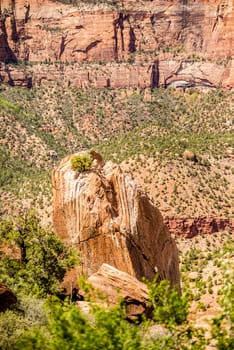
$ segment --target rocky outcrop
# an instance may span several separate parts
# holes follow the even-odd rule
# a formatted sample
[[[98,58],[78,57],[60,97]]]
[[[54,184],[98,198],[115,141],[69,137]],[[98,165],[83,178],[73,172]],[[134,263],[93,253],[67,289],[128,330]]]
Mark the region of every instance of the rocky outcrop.
[[[179,285],[178,255],[176,246],[167,228],[159,211],[154,205],[148,196],[138,188],[131,178],[124,175],[120,167],[108,161],[101,171],[96,169],[86,172],[76,174],[71,168],[70,157],[66,157],[53,172],[54,211],[53,218],[55,231],[64,239],[66,243],[75,246],[79,252],[81,261],[81,271],[85,276],[90,276],[97,271],[104,262],[139,279],[143,277],[153,280],[156,268],[161,279],[168,279],[172,285]]]
[[[198,217],[196,218],[192,217],[188,218],[180,217],[165,217],[165,223],[170,230],[170,232],[178,236],[183,235],[189,238],[191,238],[199,234],[211,234],[216,232],[225,231],[234,231],[234,220],[228,218],[206,217]]]
[[[4,311],[10,307],[11,305],[16,303],[17,302],[17,298],[8,286],[0,282],[0,311]]]
[[[208,2],[203,0],[194,1],[190,0],[183,1],[173,0],[169,2],[156,0],[152,1],[124,1],[124,9],[121,1],[115,1],[116,6],[101,5],[97,6],[83,5],[78,1],[74,1],[78,6],[67,5],[56,1],[45,1],[5,0],[1,2],[0,15],[0,61],[7,63],[26,61],[33,65],[32,68],[19,66],[15,69],[27,74],[26,78],[33,74],[32,83],[42,83],[53,76],[57,76],[58,80],[64,79],[59,63],[70,64],[79,63],[75,71],[73,66],[66,70],[70,83],[77,86],[84,85],[91,86],[99,84],[101,78],[100,86],[123,87],[131,86],[152,87],[177,85],[181,86],[219,86],[232,87],[234,80],[234,64],[232,59],[234,52],[234,13],[232,0],[213,0]],[[99,67],[96,78],[95,67],[91,68],[91,76],[87,76],[86,66],[80,67],[81,63],[100,63],[104,64],[115,61],[119,64],[112,69]],[[50,74],[39,72],[42,62],[49,64],[48,69]],[[145,71],[142,77],[142,64]],[[8,76],[4,73],[4,82]],[[58,65],[50,65],[54,62]],[[25,81],[23,85],[28,86]]]
[[[147,306],[148,298],[148,289],[146,285],[138,280],[132,276],[113,267],[107,264],[103,264],[98,270],[98,271],[89,277],[87,282],[97,291],[96,294],[100,293],[105,297],[107,302],[111,305],[117,305],[119,302],[120,297],[126,306],[126,312],[128,318],[132,319],[141,315],[149,311]]]

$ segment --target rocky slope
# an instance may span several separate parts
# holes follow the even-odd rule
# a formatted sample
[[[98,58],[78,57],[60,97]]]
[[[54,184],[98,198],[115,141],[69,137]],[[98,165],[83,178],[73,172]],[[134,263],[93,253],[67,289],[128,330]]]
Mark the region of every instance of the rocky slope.
[[[178,252],[175,244],[163,222],[161,214],[146,194],[141,191],[131,179],[123,174],[120,167],[109,162],[100,170],[94,169],[88,172],[78,174],[71,169],[70,157],[66,157],[53,172],[54,212],[54,229],[67,243],[77,247],[80,253],[82,273],[90,277],[104,262],[141,280],[143,276],[151,280],[155,274],[155,266],[158,271],[160,278],[169,280],[174,285],[179,285]]]
[[[0,44],[1,80],[18,85],[30,86],[52,80],[62,81],[80,87],[137,87],[180,86],[196,85],[233,87],[234,79],[233,41],[234,35],[234,9],[232,0],[195,1],[189,0],[155,1],[109,1],[94,6],[81,1],[73,1],[74,6],[54,1],[35,1],[15,0],[9,1],[3,0],[1,4],[1,10],[0,23],[1,27]],[[7,63],[14,62],[19,64],[12,66]],[[31,66],[25,65],[21,62],[28,62]]]
[[[71,87],[59,86],[52,84],[30,89],[2,86],[0,93],[1,150],[0,155],[1,173],[0,180],[1,212],[7,216],[17,212],[21,208],[34,207],[49,220],[51,211],[46,212],[50,207],[52,191],[49,171],[68,153],[74,153],[77,149],[94,147],[107,159],[116,162],[147,192],[151,195],[164,217],[182,218],[182,221],[192,218],[206,217],[217,220],[233,217],[233,183],[234,179],[233,158],[234,141],[232,119],[234,104],[233,93],[225,93],[219,90],[206,93],[191,88],[185,93],[168,89],[139,90],[129,89],[95,89],[81,90]],[[181,157],[186,148],[195,152],[200,161],[194,162]]]

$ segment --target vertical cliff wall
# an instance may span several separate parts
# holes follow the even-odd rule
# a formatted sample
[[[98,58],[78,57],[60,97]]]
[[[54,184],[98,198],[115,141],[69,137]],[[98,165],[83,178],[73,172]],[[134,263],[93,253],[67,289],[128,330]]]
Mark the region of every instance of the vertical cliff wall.
[[[234,24],[234,0],[217,0],[207,1],[203,0],[141,1],[124,1],[124,7],[121,7],[122,2],[117,0],[117,6],[97,6],[91,7],[86,5],[73,6],[54,1],[45,1],[5,0],[1,2],[0,15],[0,62],[27,61],[34,64],[57,62],[62,62],[69,64],[76,62],[82,63],[87,62],[105,63],[115,61],[123,63],[133,63],[137,67],[132,75],[133,86],[142,86],[135,75],[140,77],[141,65],[147,65],[147,86],[156,87],[160,85],[170,84],[173,80],[198,80],[216,85],[232,86],[233,82]],[[112,87],[124,86],[124,80],[119,84],[109,74],[105,82],[105,86],[110,82]],[[218,74],[219,78],[215,80],[210,77],[210,70]],[[37,70],[32,69],[34,78],[38,83]],[[50,70],[56,71],[59,79],[59,71],[54,65]],[[89,79],[84,78],[89,87]],[[4,81],[4,66],[2,66],[3,76]],[[200,65],[191,66],[194,62]],[[193,73],[187,72],[191,68]],[[115,69],[114,76],[118,74]]]

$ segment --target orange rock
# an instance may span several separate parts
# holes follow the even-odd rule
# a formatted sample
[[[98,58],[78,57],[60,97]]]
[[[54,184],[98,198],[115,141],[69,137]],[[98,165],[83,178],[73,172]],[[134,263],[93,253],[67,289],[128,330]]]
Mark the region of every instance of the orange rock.
[[[55,231],[69,244],[76,247],[80,254],[82,273],[86,276],[90,276],[98,270],[103,263],[109,264],[124,272],[128,273],[140,280],[143,276],[152,280],[157,269],[161,279],[168,279],[172,285],[180,285],[177,248],[167,228],[159,211],[154,205],[148,196],[138,188],[131,178],[124,175],[120,167],[110,162],[106,163],[102,171],[92,170],[88,172],[81,173],[76,176],[70,165],[70,158],[66,157],[53,172],[54,210],[53,218]]]
[[[160,0],[135,2],[129,1],[124,2],[126,11],[102,5],[94,7],[86,6],[79,7],[64,4],[60,2],[34,0],[29,2],[22,0],[11,1],[3,0],[1,4],[1,12],[0,25],[1,29],[0,42],[0,61],[4,62],[15,61],[26,61],[33,62],[33,67],[16,69],[23,71],[27,70],[27,77],[33,72],[33,84],[40,84],[44,81],[53,80],[65,81],[79,87],[155,87],[185,82],[189,85],[216,86],[233,87],[234,66],[232,58],[234,54],[234,14],[232,0],[213,0],[208,2],[204,0],[189,0],[185,3],[177,0],[172,0],[168,3]],[[17,73],[12,79],[2,66],[1,71],[1,80],[8,81],[13,84],[26,86],[31,84],[17,79]],[[121,60],[120,64],[108,67],[103,66],[96,68],[79,67],[81,62],[97,62],[108,63]],[[80,63],[75,67],[51,66],[47,65],[41,69],[41,62]]]
[[[128,318],[133,318],[142,314],[147,311],[148,293],[148,289],[146,285],[138,280],[132,276],[113,267],[107,264],[102,264],[98,271],[92,275],[88,279],[88,283],[90,283],[98,293],[95,294],[101,293],[106,299],[106,300],[110,305],[114,305],[118,304],[120,298],[123,299],[126,306],[127,314]]]
[[[210,234],[221,231],[233,231],[234,227],[234,220],[230,218],[206,217],[166,217],[165,222],[170,230],[170,232],[178,236],[183,235],[189,238],[193,237],[199,234]]]

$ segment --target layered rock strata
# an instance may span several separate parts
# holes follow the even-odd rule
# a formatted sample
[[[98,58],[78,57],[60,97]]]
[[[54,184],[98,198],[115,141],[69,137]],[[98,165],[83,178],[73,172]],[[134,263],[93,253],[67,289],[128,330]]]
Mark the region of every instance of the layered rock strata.
[[[157,270],[161,279],[168,279],[172,285],[179,285],[178,251],[175,244],[163,222],[163,218],[148,196],[139,189],[131,178],[124,175],[120,167],[109,162],[99,171],[95,169],[87,172],[77,174],[71,169],[70,157],[66,157],[53,172],[54,210],[53,218],[55,231],[63,238],[66,243],[76,247],[80,255],[82,265],[81,270],[84,275],[90,276],[98,270],[104,262],[139,279],[145,277],[152,280]]]
[[[173,0],[165,2],[160,0],[148,1],[124,1],[124,8],[121,1],[115,1],[116,6],[111,6],[104,5],[93,7],[83,5],[78,1],[79,6],[66,5],[60,2],[50,1],[2,0],[0,10],[0,61],[7,63],[12,62],[27,62],[40,67],[42,62],[55,62],[68,64],[75,63],[99,62],[104,63],[118,61],[122,67],[119,75],[116,70],[112,72],[105,71],[105,85],[113,87],[126,87],[125,74],[121,74],[122,69],[126,71],[130,81],[130,86],[139,86],[144,87],[145,82],[141,83],[141,66],[147,63],[147,80],[147,87],[167,86],[173,83],[182,86],[195,85],[216,86],[221,85],[232,88],[234,80],[234,65],[233,61],[234,47],[234,6],[232,0],[214,0],[210,1],[200,0]],[[80,86],[77,81],[84,79],[83,84],[90,85],[93,78],[89,79],[86,75],[86,67],[83,66],[71,73],[69,79],[72,84]],[[33,78],[32,82],[42,82],[46,80],[47,74],[43,80],[36,68],[31,70],[27,68],[26,80],[32,71]],[[59,80],[63,75],[59,68],[52,66],[48,79],[53,75],[58,75]],[[3,81],[8,78],[5,66],[1,68]],[[25,67],[16,66],[15,70],[25,73]],[[136,66],[132,70],[130,65],[125,65],[130,62]],[[12,83],[17,77],[17,73],[13,73]],[[98,75],[102,75],[103,67],[100,67]],[[21,85],[31,85],[27,81]],[[20,80],[15,81],[19,84]]]
[[[234,220],[228,218],[206,217],[200,217],[196,218],[190,217],[191,218],[181,217],[165,217],[165,223],[169,228],[171,233],[175,234],[177,236],[183,235],[189,238],[191,238],[199,234],[210,234],[222,231],[234,231]]]

